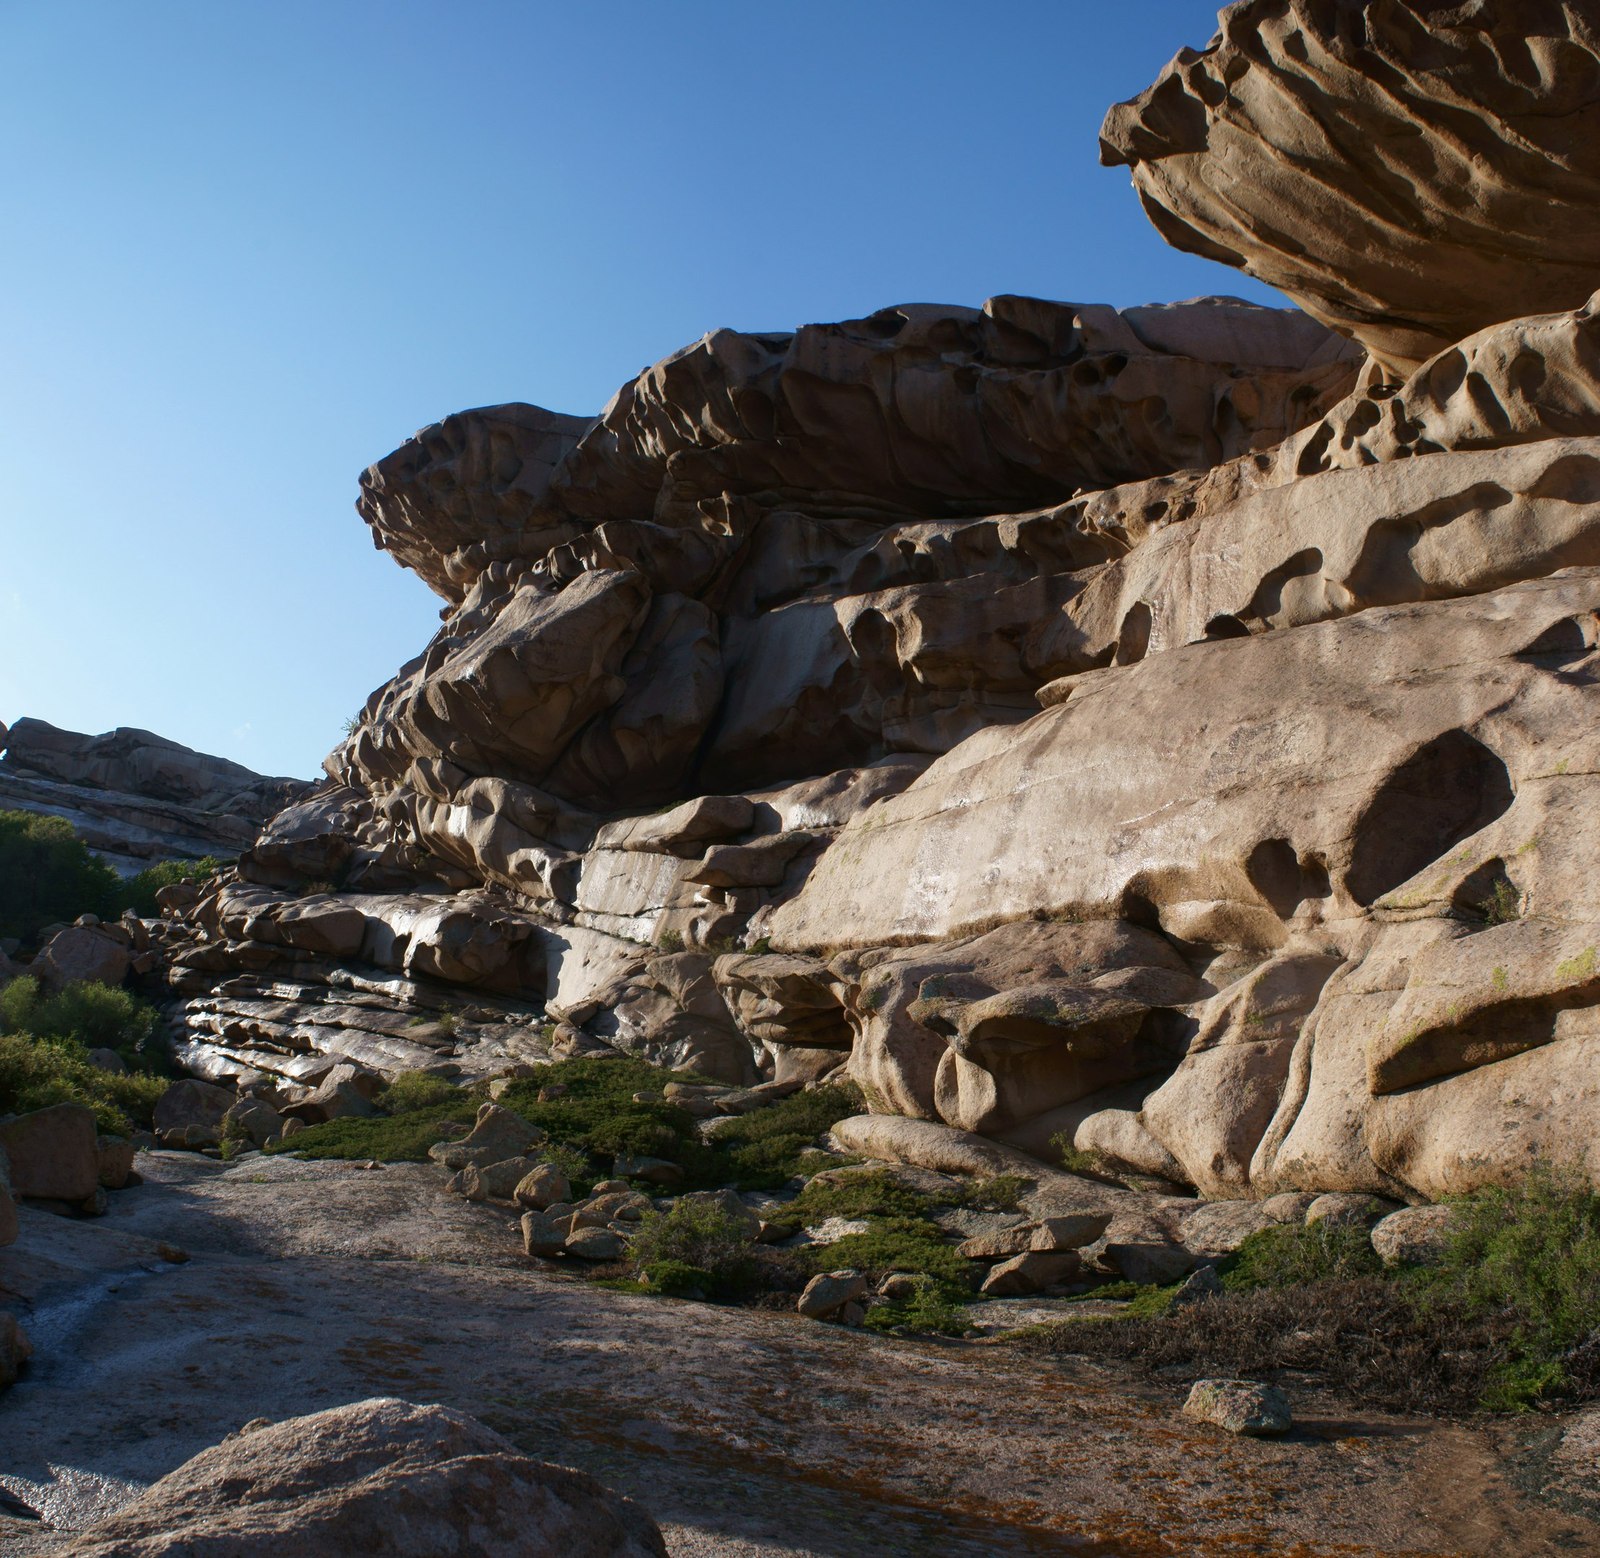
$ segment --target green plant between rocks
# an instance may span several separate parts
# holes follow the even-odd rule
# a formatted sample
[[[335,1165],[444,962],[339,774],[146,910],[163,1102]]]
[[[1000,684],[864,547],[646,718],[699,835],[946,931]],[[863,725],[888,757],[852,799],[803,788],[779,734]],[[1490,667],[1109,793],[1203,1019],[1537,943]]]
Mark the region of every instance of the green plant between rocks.
[[[749,1296],[756,1286],[759,1270],[752,1254],[747,1224],[711,1201],[680,1199],[665,1213],[649,1213],[641,1221],[630,1248],[630,1260],[637,1275],[653,1291],[673,1296],[699,1296],[709,1299],[734,1300]]]

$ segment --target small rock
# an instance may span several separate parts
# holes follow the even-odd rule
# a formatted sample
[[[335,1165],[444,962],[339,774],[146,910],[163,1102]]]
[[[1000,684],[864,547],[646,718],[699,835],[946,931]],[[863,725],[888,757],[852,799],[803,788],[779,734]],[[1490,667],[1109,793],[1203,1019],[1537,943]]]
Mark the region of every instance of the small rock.
[[[284,1119],[281,1134],[283,1138],[287,1138],[307,1129],[306,1123],[302,1120],[294,1117],[288,1117]]]
[[[616,1260],[624,1254],[627,1248],[626,1240],[612,1229],[601,1227],[578,1227],[573,1230],[566,1239],[564,1247],[566,1253],[581,1259],[599,1262]]]
[[[1372,1224],[1397,1208],[1398,1204],[1373,1195],[1335,1192],[1317,1196],[1306,1211],[1305,1220],[1308,1226],[1321,1222],[1331,1227],[1360,1227]]]
[[[917,1296],[927,1284],[927,1279],[919,1274],[900,1272],[893,1272],[886,1275],[878,1285],[877,1292],[879,1296],[891,1302],[906,1302]]]
[[[188,1262],[190,1258],[188,1252],[179,1247],[161,1241],[156,1247],[156,1254],[159,1259],[170,1264],[183,1264]]]
[[[539,1089],[537,1095],[537,1102],[547,1103],[566,1096],[569,1091],[568,1085],[561,1083],[545,1085]]]
[[[535,1211],[543,1211],[571,1200],[571,1186],[565,1174],[553,1164],[537,1162],[514,1187],[513,1197],[518,1204]]]
[[[535,1168],[540,1166],[536,1160],[525,1157],[516,1157],[496,1163],[480,1166],[471,1162],[448,1181],[447,1188],[470,1201],[479,1202],[486,1200],[512,1200],[519,1183]]]
[[[1276,1220],[1267,1213],[1262,1203],[1239,1200],[1220,1200],[1200,1203],[1183,1220],[1178,1231],[1178,1241],[1203,1260],[1215,1260],[1236,1252],[1248,1237],[1267,1228],[1278,1226]]]
[[[1374,1249],[1386,1266],[1438,1264],[1446,1252],[1453,1211],[1446,1205],[1426,1205],[1402,1208],[1382,1218],[1371,1230],[1371,1240]]]
[[[1091,1213],[1074,1213],[1066,1215],[1046,1217],[1036,1224],[1028,1247],[1035,1251],[1046,1252],[1077,1250],[1099,1239],[1106,1231],[1112,1220],[1111,1214]]]
[[[569,1224],[565,1218],[554,1218],[545,1213],[530,1211],[521,1218],[521,1225],[525,1253],[531,1257],[547,1258],[560,1254],[565,1247]]]
[[[1076,1251],[1042,1251],[1030,1250],[992,1267],[982,1285],[981,1291],[992,1298],[1030,1295],[1071,1277],[1080,1270],[1081,1262]]]
[[[651,1157],[618,1156],[615,1161],[613,1171],[616,1177],[629,1180],[640,1180],[660,1186],[670,1186],[682,1183],[684,1172],[680,1166],[667,1160]]]
[[[1163,1228],[1147,1220],[1134,1217],[1123,1223],[1121,1219],[1114,1221],[1100,1250],[1100,1260],[1103,1266],[1126,1280],[1142,1285],[1163,1285],[1174,1282],[1188,1273],[1197,1263],[1194,1253],[1172,1239]]]
[[[868,1291],[866,1281],[859,1272],[849,1270],[817,1275],[811,1279],[797,1301],[796,1308],[801,1315],[815,1319],[824,1319],[834,1315],[848,1304],[854,1304],[866,1297]]]
[[[797,1240],[797,1244],[823,1245],[837,1242],[841,1239],[869,1232],[872,1224],[867,1220],[834,1216],[814,1225],[807,1225],[803,1230],[802,1236]]]
[[[837,1314],[838,1322],[846,1326],[857,1328],[863,1324],[865,1317],[865,1310],[860,1303],[852,1301],[844,1305]]]
[[[632,1193],[632,1187],[623,1179],[613,1178],[598,1182],[592,1187],[591,1195],[596,1196],[617,1193]]]
[[[109,1074],[124,1075],[129,1072],[126,1063],[116,1051],[108,1048],[95,1048],[88,1051],[88,1061],[95,1068]]]
[[[641,1193],[629,1190],[593,1196],[579,1205],[574,1215],[574,1227],[604,1227],[617,1220],[635,1222],[654,1209],[651,1201]]]
[[[1304,1224],[1308,1209],[1318,1200],[1318,1194],[1310,1192],[1286,1192],[1270,1196],[1260,1203],[1261,1211],[1276,1224]]]
[[[1292,1426],[1292,1415],[1287,1397],[1277,1387],[1240,1379],[1203,1379],[1195,1383],[1183,1408],[1184,1415],[1213,1424],[1235,1434],[1254,1437],[1278,1436],[1287,1433]]]
[[[224,1115],[222,1124],[225,1132],[230,1126],[242,1132],[257,1149],[283,1135],[284,1118],[276,1109],[259,1099],[244,1098],[233,1104]]]
[[[958,1253],[967,1259],[993,1261],[1021,1254],[1031,1249],[1034,1231],[1032,1225],[1023,1225],[976,1236],[963,1241],[958,1247]]]
[[[96,1143],[99,1185],[107,1189],[122,1189],[134,1178],[133,1169],[135,1150],[133,1142],[120,1137],[99,1134]]]
[[[1171,1299],[1171,1307],[1175,1308],[1209,1300],[1223,1294],[1224,1288],[1214,1266],[1208,1264],[1198,1268],[1185,1279]]]

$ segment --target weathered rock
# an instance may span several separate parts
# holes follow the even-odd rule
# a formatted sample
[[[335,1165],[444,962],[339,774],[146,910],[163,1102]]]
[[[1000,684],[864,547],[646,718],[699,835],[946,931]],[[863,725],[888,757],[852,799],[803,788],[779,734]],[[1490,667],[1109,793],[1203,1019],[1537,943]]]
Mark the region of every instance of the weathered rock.
[[[531,1125],[513,1112],[493,1103],[480,1105],[472,1131],[458,1142],[439,1142],[429,1149],[429,1158],[458,1171],[472,1164],[479,1167],[520,1157],[545,1139],[546,1133],[540,1128]]]
[[[553,1257],[564,1250],[569,1229],[569,1218],[550,1215],[544,1212],[532,1211],[524,1214],[520,1221],[525,1253],[531,1257]]]
[[[1106,1231],[1112,1220],[1111,1213],[1075,1213],[1041,1218],[1033,1228],[1029,1248],[1041,1252],[1075,1251],[1098,1240]]]
[[[1179,1308],[1216,1298],[1224,1292],[1224,1287],[1214,1266],[1208,1265],[1198,1268],[1184,1279],[1172,1296],[1170,1308]]]
[[[536,1163],[513,1187],[513,1197],[517,1203],[534,1211],[543,1211],[558,1204],[570,1201],[571,1187],[566,1175],[551,1163]]]
[[[448,1189],[470,1201],[498,1200],[503,1201],[515,1199],[519,1188],[540,1165],[535,1160],[522,1155],[495,1163],[480,1165],[470,1162],[453,1176],[447,1185]]]
[[[1447,1205],[1426,1205],[1400,1208],[1379,1219],[1371,1228],[1371,1240],[1374,1249],[1386,1266],[1423,1266],[1437,1264],[1446,1253],[1453,1217],[1452,1209]]]
[[[605,1262],[619,1259],[627,1250],[627,1240],[611,1228],[595,1226],[580,1226],[571,1230],[563,1246],[565,1253],[586,1261]]]
[[[1518,8],[1515,18],[1493,7],[1436,6],[1409,0],[1352,7],[1335,0],[1245,0],[1224,10],[1217,39],[1204,51],[1183,50],[1149,92],[1111,110],[1102,133],[1102,160],[1131,166],[1145,209],[1169,243],[1246,270],[1297,299],[1312,315],[1356,336],[1380,361],[1402,368],[1494,321],[1578,305],[1591,293],[1600,256],[1600,153],[1596,152],[1595,15],[1587,0],[1552,0]]]
[[[1175,1282],[1196,1266],[1196,1254],[1173,1237],[1165,1224],[1150,1216],[1138,1212],[1119,1216],[1113,1220],[1097,1253],[1100,1264],[1125,1280],[1140,1284],[1162,1285]]]
[[[530,1459],[497,1434],[453,1409],[376,1398],[273,1424],[254,1422],[171,1472],[107,1519],[72,1538],[65,1550],[73,1558],[170,1558],[209,1551],[253,1558],[287,1551],[322,1558],[367,1550],[403,1558],[463,1558],[488,1551],[568,1558],[666,1558],[659,1531],[642,1511],[584,1474]]]
[[[1075,1250],[1030,1250],[992,1266],[984,1280],[980,1291],[991,1297],[1021,1296],[1035,1293],[1075,1275],[1081,1267],[1080,1259]]]
[[[96,927],[71,926],[53,935],[29,968],[49,989],[58,990],[70,982],[89,981],[119,986],[129,971],[131,960],[128,946]]]
[[[1036,1229],[1031,1225],[1025,1224],[974,1236],[963,1241],[958,1247],[958,1253],[967,1259],[985,1261],[1000,1260],[1025,1253],[1032,1248]]]
[[[91,1201],[100,1185],[100,1162],[94,1111],[79,1104],[58,1104],[0,1121],[0,1145],[9,1160],[10,1188],[16,1196],[79,1204]]]
[[[217,1133],[228,1112],[238,1100],[234,1091],[194,1079],[185,1079],[173,1083],[156,1103],[153,1112],[153,1125],[158,1134],[181,1130],[188,1127],[200,1127]]]
[[[109,1190],[124,1188],[134,1177],[135,1144],[127,1139],[101,1134],[96,1137],[97,1172],[99,1186]]]
[[[643,1156],[624,1155],[616,1158],[613,1165],[613,1173],[620,1178],[642,1181],[660,1186],[671,1186],[681,1183],[684,1177],[684,1171],[680,1166],[667,1160]]]
[[[868,1290],[866,1280],[856,1271],[842,1271],[814,1276],[808,1283],[796,1302],[797,1311],[803,1316],[814,1319],[827,1319],[835,1316],[847,1306],[866,1297]]]
[[[1306,1210],[1305,1221],[1307,1225],[1323,1223],[1331,1227],[1369,1227],[1392,1212],[1395,1204],[1373,1195],[1329,1193],[1317,1197]]]
[[[1235,1434],[1253,1437],[1280,1436],[1292,1428],[1292,1414],[1287,1398],[1278,1387],[1238,1379],[1203,1379],[1194,1383],[1183,1409],[1185,1415],[1215,1425]]]
[[[240,1099],[225,1112],[222,1123],[223,1134],[231,1128],[241,1131],[255,1148],[263,1147],[283,1134],[284,1118],[279,1112],[260,1099]]]

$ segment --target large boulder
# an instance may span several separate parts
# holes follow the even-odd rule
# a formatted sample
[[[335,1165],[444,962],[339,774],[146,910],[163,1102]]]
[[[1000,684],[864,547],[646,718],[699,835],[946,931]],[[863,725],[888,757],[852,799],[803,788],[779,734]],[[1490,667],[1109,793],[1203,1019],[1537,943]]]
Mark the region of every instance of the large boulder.
[[[11,1192],[18,1196],[76,1204],[92,1201],[100,1184],[100,1160],[96,1122],[93,1111],[83,1105],[62,1103],[0,1121],[0,1146],[9,1160]]]
[[[98,926],[74,925],[57,932],[45,945],[29,969],[48,989],[59,990],[69,982],[87,981],[119,986],[128,973],[132,958],[126,939]]]
[[[531,1459],[498,1434],[448,1407],[376,1398],[273,1424],[254,1422],[169,1473],[110,1517],[76,1536],[63,1550],[71,1558],[275,1558],[290,1552],[308,1558],[344,1558],[357,1553],[382,1553],[387,1558],[474,1558],[491,1553],[511,1558],[666,1558],[661,1533],[642,1510],[582,1473]]]

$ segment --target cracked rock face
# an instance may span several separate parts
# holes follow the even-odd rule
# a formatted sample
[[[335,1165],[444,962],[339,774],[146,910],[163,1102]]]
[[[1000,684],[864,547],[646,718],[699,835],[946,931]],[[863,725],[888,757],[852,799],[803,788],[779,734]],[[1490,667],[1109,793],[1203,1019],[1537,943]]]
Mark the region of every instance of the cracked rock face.
[[[1516,1174],[1532,1155],[1578,1158],[1600,1178],[1600,909],[1592,874],[1600,673],[1600,376],[1593,291],[1600,80],[1587,4],[1443,5],[1395,0],[1253,0],[1224,12],[1219,40],[1110,117],[1105,135],[1169,237],[1282,284],[1308,313],[1218,300],[1118,311],[1005,297],[974,310],[916,305],[778,336],[714,332],[633,380],[593,421],[505,405],[447,418],[368,471],[359,507],[377,538],[447,601],[436,640],[372,697],[318,792],[277,814],[245,857],[165,934],[190,1066],[217,1079],[266,1073],[315,1084],[341,1062],[481,1074],[553,1055],[635,1053],[740,1087],[850,1077],[875,1115],[855,1136],[950,1163],[1075,1159],[1237,1200],[1312,1191],[1431,1198]]]

